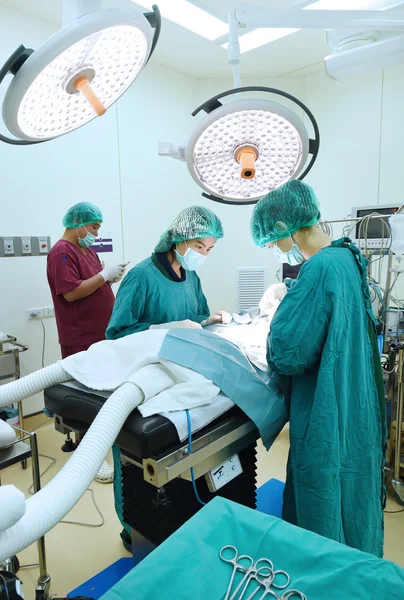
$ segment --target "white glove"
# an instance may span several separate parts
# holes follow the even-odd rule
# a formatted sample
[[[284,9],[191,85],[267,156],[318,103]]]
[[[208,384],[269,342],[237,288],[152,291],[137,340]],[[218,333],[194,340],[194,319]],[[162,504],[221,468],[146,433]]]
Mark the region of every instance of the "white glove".
[[[262,315],[269,311],[273,306],[278,306],[285,296],[287,292],[286,284],[282,283],[278,283],[270,286],[269,287],[264,294],[259,304],[259,314]]]
[[[106,265],[100,273],[103,277],[106,282],[116,283],[118,281],[122,278],[126,268],[126,264],[120,264],[116,265]]]
[[[168,329],[183,328],[200,329],[201,325],[198,323],[188,319],[181,321],[176,321],[167,323],[152,325],[151,324],[150,329]]]
[[[224,311],[218,311],[212,315],[209,316],[207,320],[202,321],[201,325],[204,327],[209,325],[221,323],[227,324],[231,323],[232,319],[232,317],[228,312]]]

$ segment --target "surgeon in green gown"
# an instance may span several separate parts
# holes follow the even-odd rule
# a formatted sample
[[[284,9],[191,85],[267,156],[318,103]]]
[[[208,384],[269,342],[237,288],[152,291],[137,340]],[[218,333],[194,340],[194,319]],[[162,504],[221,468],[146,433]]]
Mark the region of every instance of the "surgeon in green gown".
[[[219,323],[228,318],[228,314],[224,310],[211,315],[196,270],[203,265],[218,239],[223,237],[222,225],[219,219],[212,211],[200,206],[192,206],[182,211],[161,237],[152,256],[143,261],[130,270],[120,286],[106,334],[106,339],[117,339],[135,333],[155,328],[200,328],[204,325]],[[114,491],[116,511],[124,528],[121,535],[125,548],[130,550],[131,541],[130,528],[123,519],[122,483],[119,447],[113,445],[114,467]]]
[[[283,518],[291,523],[360,550],[382,557],[384,532],[383,513],[385,494],[383,474],[386,432],[383,381],[375,327],[376,320],[372,312],[366,274],[367,262],[348,238],[333,241],[317,226],[320,216],[319,205],[312,188],[303,182],[294,180],[271,192],[256,205],[251,222],[252,237],[257,246],[271,248],[279,261],[293,265],[302,264],[298,277],[284,297],[272,321],[267,346],[268,365],[282,376],[290,388],[290,449],[284,495]]]

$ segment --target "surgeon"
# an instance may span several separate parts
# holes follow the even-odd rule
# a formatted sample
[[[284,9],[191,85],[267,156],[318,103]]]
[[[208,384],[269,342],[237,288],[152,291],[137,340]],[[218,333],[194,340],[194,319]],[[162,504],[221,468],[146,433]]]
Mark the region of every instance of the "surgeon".
[[[120,287],[112,315],[106,333],[107,339],[116,339],[151,328],[200,328],[204,325],[222,322],[224,314],[227,320],[227,313],[221,311],[211,316],[196,270],[203,266],[217,240],[223,237],[222,225],[218,217],[211,211],[203,207],[193,206],[182,211],[161,237],[153,254],[130,270]]]
[[[47,258],[47,277],[52,296],[62,358],[87,350],[92,344],[105,339],[105,330],[111,316],[115,297],[110,285],[119,282],[124,273],[126,264],[104,266],[100,261],[97,254],[91,247],[95,240],[103,220],[101,210],[96,206],[85,201],[70,207],[63,219],[65,231],[61,239],[53,246]],[[113,478],[112,468],[104,463],[95,479],[102,483],[111,483]]]
[[[270,367],[283,376],[290,387],[290,446],[283,506],[283,518],[293,524],[379,557],[383,556],[383,511],[385,499],[383,476],[385,441],[385,422],[383,382],[375,328],[376,320],[372,311],[366,275],[367,262],[348,238],[333,241],[317,225],[320,218],[319,204],[312,188],[301,181],[290,181],[267,195],[256,205],[251,222],[252,237],[257,246],[270,248],[280,263],[302,264],[298,277],[281,302],[272,321],[267,343],[267,358]]]
[[[163,234],[151,256],[131,269],[123,281],[118,292],[111,319],[106,332],[107,339],[116,339],[151,328],[200,328],[205,325],[227,321],[231,317],[224,311],[211,315],[196,270],[203,265],[210,254],[217,240],[223,237],[222,225],[219,219],[212,211],[200,206],[192,206],[182,211]],[[119,447],[113,446],[115,508],[124,528],[120,535],[126,549],[130,550],[131,544],[130,527],[123,522],[122,487],[120,454]]]

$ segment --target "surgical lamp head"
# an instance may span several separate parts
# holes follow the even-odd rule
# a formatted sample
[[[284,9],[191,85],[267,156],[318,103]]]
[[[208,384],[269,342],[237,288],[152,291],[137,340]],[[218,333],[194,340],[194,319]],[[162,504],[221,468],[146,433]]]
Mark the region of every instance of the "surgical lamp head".
[[[0,84],[8,74],[14,75],[4,97],[2,115],[6,127],[16,139],[0,135],[0,140],[14,145],[24,145],[46,141],[70,132],[86,124],[97,116],[101,116],[130,86],[149,59],[156,45],[159,36],[161,21],[157,6],[153,6],[153,12],[142,14],[135,7],[102,9],[91,12],[86,11],[87,4],[80,0],[81,14],[57,32],[35,51],[21,46],[13,53],[0,70]],[[102,6],[102,0],[96,0],[95,5]]]
[[[304,227],[309,227],[318,223],[321,217],[319,204],[313,189],[307,184],[298,180],[292,180],[273,191],[260,200],[254,209],[251,221],[251,232],[254,243],[259,247],[263,247],[269,243],[273,243],[292,236]]]
[[[190,137],[186,150],[186,162],[192,178],[205,190],[202,195],[212,200],[228,204],[254,204],[266,194],[293,178],[303,179],[311,169],[317,156],[319,147],[319,132],[317,124],[312,114],[307,107],[296,98],[285,92],[271,88],[253,86],[230,90],[217,95],[203,104],[193,112],[193,117],[203,110],[207,113]],[[286,106],[264,99],[239,99],[229,103],[223,104],[218,100],[231,95],[245,92],[264,92],[278,95],[293,102],[305,112],[311,121],[315,136],[311,140],[301,118]],[[306,168],[309,154],[313,155]]]

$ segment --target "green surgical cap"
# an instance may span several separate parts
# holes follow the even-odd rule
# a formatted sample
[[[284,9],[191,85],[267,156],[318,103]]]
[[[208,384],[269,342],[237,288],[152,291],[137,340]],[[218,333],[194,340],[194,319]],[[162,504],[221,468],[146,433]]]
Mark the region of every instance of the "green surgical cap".
[[[103,221],[103,216],[101,210],[93,204],[87,202],[83,202],[75,205],[69,209],[63,219],[63,226],[69,229],[73,229],[94,223]]]
[[[219,239],[223,237],[223,230],[221,222],[217,216],[211,210],[198,206],[193,206],[183,210],[176,218],[170,226],[162,235],[155,249],[155,253],[162,253],[167,252],[171,249],[173,245],[184,241],[201,238],[212,237]]]
[[[251,223],[251,232],[254,243],[259,247],[263,247],[268,243],[272,243],[291,236],[304,227],[315,225],[321,218],[318,201],[312,188],[308,185],[299,180],[291,180],[268,194],[258,202],[253,212]]]

